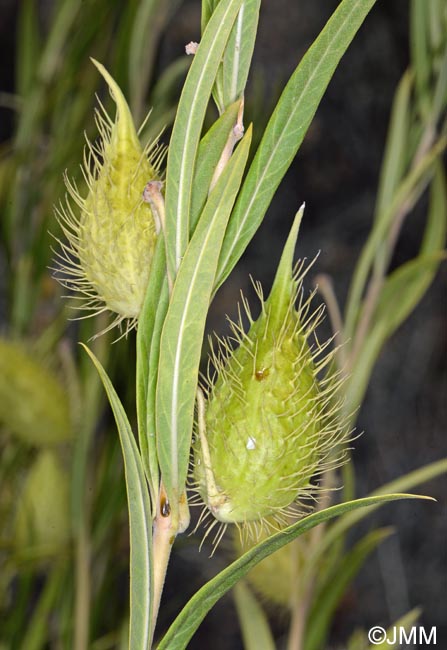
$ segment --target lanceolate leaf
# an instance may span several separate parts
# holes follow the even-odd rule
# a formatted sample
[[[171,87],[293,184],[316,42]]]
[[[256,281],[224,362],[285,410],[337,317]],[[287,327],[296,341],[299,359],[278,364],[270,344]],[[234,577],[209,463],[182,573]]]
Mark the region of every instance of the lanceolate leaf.
[[[242,0],[221,0],[208,24],[188,74],[181,96],[170,142],[167,165],[166,198],[166,229],[168,269],[174,279],[186,248],[189,236],[189,217],[193,178],[197,152],[205,113],[218,68],[232,27]]]
[[[156,412],[158,457],[164,484],[172,507],[176,505],[185,486],[190,449],[194,407],[198,376],[198,370],[205,323],[217,266],[217,261],[228,219],[239,189],[248,155],[251,138],[251,127],[234,153],[210,195],[193,236],[184,256],[174,285],[170,304],[162,332],[156,396]]]
[[[160,303],[165,305],[166,312],[168,298],[166,285],[163,290],[165,281],[166,269],[165,245],[162,233],[158,239],[155,251],[144,304],[140,315],[137,333],[137,360],[136,391],[138,426],[139,441],[143,463],[150,487],[153,506],[158,493],[159,475],[155,437],[154,410],[148,402],[149,385],[151,378],[149,363],[150,354],[157,343],[154,338],[155,319]]]
[[[202,8],[201,25],[201,29],[203,33],[208,23],[220,0],[202,0]]]
[[[151,616],[152,606],[150,596],[151,592],[152,574],[150,563],[152,543],[152,525],[150,500],[142,462],[128,419],[123,407],[107,374],[97,358],[87,347],[83,345],[98,371],[109,399],[115,417],[121,444],[124,462],[130,525],[130,620],[129,647],[133,650],[148,650],[150,645],[152,633],[151,626]]]
[[[446,253],[439,252],[435,254],[422,256],[404,264],[390,275],[383,289],[375,316],[377,322],[383,321],[382,331],[387,339],[408,316],[418,303],[430,284],[441,262],[446,259]]]
[[[223,93],[223,102],[224,108],[241,97],[242,97],[247,80],[255,43],[261,0],[244,0],[232,30],[224,56],[222,73]]]
[[[227,231],[219,262],[217,287],[221,285],[239,259],[261,222],[278,186],[281,181],[301,144],[326,88],[341,58],[376,0],[343,0],[319,36],[303,58],[287,85],[269,122],[240,194]]]
[[[140,121],[142,117],[141,113],[145,96],[146,96],[155,54],[166,11],[166,2],[164,7],[160,0],[144,0],[139,2],[133,23],[130,41],[128,70],[131,111],[135,120]]]
[[[219,599],[264,558],[319,524],[347,512],[370,506],[377,506],[390,501],[407,498],[425,498],[414,495],[390,494],[385,496],[362,499],[337,505],[312,514],[255,546],[227,567],[214,578],[204,585],[191,599],[183,609],[172,625],[159,645],[157,650],[184,650],[205,616]]]
[[[400,82],[394,98],[384,157],[381,169],[379,188],[376,206],[376,220],[391,202],[404,173],[408,155],[407,149],[410,124],[410,101],[413,84],[413,76],[409,70],[403,76]]]

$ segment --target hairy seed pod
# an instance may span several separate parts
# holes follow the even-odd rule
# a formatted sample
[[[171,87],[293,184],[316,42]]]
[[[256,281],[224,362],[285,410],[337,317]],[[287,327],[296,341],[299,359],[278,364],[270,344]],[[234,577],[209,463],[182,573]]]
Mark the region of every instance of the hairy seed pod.
[[[198,436],[194,447],[195,455],[193,476],[196,488],[204,502],[216,519],[224,523],[249,524],[255,532],[261,530],[263,521],[272,516],[279,522],[288,514],[299,510],[298,502],[316,491],[315,478],[329,467],[339,464],[344,454],[341,441],[346,438],[346,428],[340,421],[340,400],[337,396],[340,379],[332,375],[321,378],[321,370],[330,364],[334,353],[325,354],[330,342],[320,346],[316,337],[312,347],[308,340],[323,316],[322,307],[311,313],[311,296],[305,300],[302,292],[303,262],[292,275],[293,254],[303,207],[296,219],[283,253],[270,296],[265,302],[258,286],[262,309],[259,319],[253,322],[246,300],[244,305],[251,324],[248,334],[244,332],[241,320],[232,327],[238,347],[233,351],[228,341],[221,341],[220,354],[214,354],[212,362],[217,371],[215,384],[208,378],[208,399],[206,405],[198,399]]]
[[[18,505],[15,533],[15,542],[17,550],[21,552],[30,552],[41,557],[56,554],[68,543],[70,535],[70,517],[69,480],[56,453],[51,450],[41,450],[38,455],[28,473]]]
[[[287,609],[293,606],[295,596],[299,587],[303,569],[310,551],[307,545],[309,537],[305,534],[289,543],[267,557],[257,564],[248,572],[246,579],[258,594],[267,604]],[[242,541],[240,534],[236,531],[234,538],[234,544],[235,552],[238,557],[253,547],[255,543],[267,538],[277,526],[276,522],[271,520],[271,530],[264,529],[259,540],[253,539],[246,539]]]
[[[93,61],[106,81],[117,107],[116,117],[113,122],[102,106],[96,112],[96,122],[101,138],[100,144],[87,142],[82,171],[87,187],[87,195],[83,199],[74,182],[64,177],[69,196],[75,204],[75,209],[69,199],[56,210],[58,219],[69,243],[62,243],[58,257],[62,265],[57,276],[62,284],[85,295],[86,301],[82,308],[97,313],[109,310],[117,315],[110,328],[127,319],[129,328],[136,324],[145,295],[157,234],[157,223],[149,203],[143,199],[143,191],[149,181],[159,182],[159,169],[165,154],[165,149],[154,142],[143,148],[140,143],[128,105],[119,87],[102,65]]]
[[[74,435],[71,424],[68,397],[56,376],[40,362],[21,343],[0,339],[0,422],[15,436],[24,442],[37,447],[57,444],[68,441]]]

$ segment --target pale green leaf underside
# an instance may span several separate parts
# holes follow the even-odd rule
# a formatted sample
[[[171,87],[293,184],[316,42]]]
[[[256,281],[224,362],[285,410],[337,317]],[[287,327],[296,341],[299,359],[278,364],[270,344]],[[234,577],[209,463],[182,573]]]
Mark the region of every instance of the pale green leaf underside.
[[[185,486],[190,449],[195,397],[198,379],[198,371],[205,323],[225,228],[239,188],[247,159],[251,140],[251,127],[237,148],[215,186],[209,197],[190,243],[185,253],[174,285],[170,304],[162,331],[156,397],[156,411],[158,456],[162,477],[169,499],[174,507]]]
[[[319,36],[305,55],[286,86],[270,120],[255,157],[251,165],[230,221],[219,262],[217,287],[221,285],[233,268],[253,236],[261,222],[278,186],[292,161],[304,137],[329,82],[341,58],[376,0],[343,0]]]
[[[133,650],[149,650],[151,639],[151,592],[152,574],[150,566],[152,531],[151,508],[149,495],[142,462],[126,413],[105,370],[97,358],[87,347],[83,345],[97,369],[109,399],[116,421],[123,455],[128,502],[130,529],[130,618],[129,647]]]
[[[312,514],[255,546],[242,556],[227,567],[214,578],[204,585],[191,599],[183,609],[172,625],[159,645],[157,650],[184,650],[205,616],[219,599],[264,558],[319,524],[350,511],[380,505],[386,502],[408,498],[426,498],[415,495],[401,494],[391,494],[381,496],[371,497],[337,505]]]

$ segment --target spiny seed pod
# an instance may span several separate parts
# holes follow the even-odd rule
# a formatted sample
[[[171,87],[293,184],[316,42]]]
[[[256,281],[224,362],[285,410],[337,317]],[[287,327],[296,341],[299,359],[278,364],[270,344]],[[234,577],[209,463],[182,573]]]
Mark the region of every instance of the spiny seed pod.
[[[23,552],[31,552],[39,557],[57,554],[68,543],[70,535],[69,484],[68,476],[64,470],[57,455],[52,450],[42,450],[29,470],[19,502],[16,520],[15,535],[15,544],[18,551]]]
[[[68,397],[56,376],[40,362],[20,343],[0,339],[0,423],[6,426],[11,433],[26,443],[40,447],[69,441],[73,434],[70,417]]]
[[[206,407],[203,396],[198,398],[198,435],[194,445],[195,455],[193,473],[194,486],[207,507],[217,521],[223,522],[215,539],[219,540],[227,523],[243,524],[251,535],[258,535],[269,517],[280,523],[288,514],[303,510],[302,498],[313,496],[318,489],[315,480],[318,475],[342,462],[345,452],[342,442],[346,439],[346,426],[340,421],[341,399],[337,394],[341,381],[340,377],[330,373],[321,379],[321,371],[331,363],[334,353],[326,353],[331,341],[321,345],[315,335],[312,346],[308,340],[323,317],[323,306],[311,312],[312,293],[308,299],[303,298],[302,279],[305,274],[303,262],[292,274],[293,254],[303,207],[298,214],[285,247],[270,296],[265,302],[258,286],[262,309],[259,319],[253,321],[245,298],[243,303],[251,324],[248,334],[244,332],[241,318],[231,326],[238,346],[234,352],[227,341],[220,341],[219,354],[213,354],[212,362],[218,374],[215,384],[208,376]],[[208,531],[217,523],[211,522]]]
[[[93,61],[107,83],[117,108],[116,118],[113,122],[101,104],[95,116],[101,139],[100,144],[88,142],[81,169],[89,191],[84,199],[80,194],[76,185],[65,176],[66,188],[81,214],[76,214],[69,199],[55,211],[69,244],[60,242],[61,250],[57,255],[61,264],[57,277],[64,286],[83,294],[87,299],[82,308],[97,314],[108,310],[118,314],[108,330],[128,319],[127,331],[136,324],[145,295],[159,225],[156,220],[149,204],[143,197],[144,188],[150,180],[161,186],[159,171],[166,149],[153,141],[143,149],[139,141],[128,105],[119,87],[102,65]]]
[[[253,567],[245,577],[261,598],[271,605],[287,609],[292,606],[300,583],[300,578],[310,552],[308,546],[308,536],[305,534],[289,543],[267,557]],[[242,540],[238,532],[234,536],[234,544],[236,555],[240,556],[251,548],[257,543],[271,534],[270,530],[264,529],[259,540],[251,539]],[[276,522],[271,521],[272,528],[276,528]]]

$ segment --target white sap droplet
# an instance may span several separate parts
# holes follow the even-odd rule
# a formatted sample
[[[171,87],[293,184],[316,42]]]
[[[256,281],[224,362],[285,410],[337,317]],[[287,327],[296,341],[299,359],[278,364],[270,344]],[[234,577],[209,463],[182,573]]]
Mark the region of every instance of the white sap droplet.
[[[256,448],[256,439],[250,436],[249,435],[246,446],[247,450],[252,450]]]

